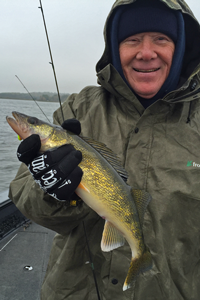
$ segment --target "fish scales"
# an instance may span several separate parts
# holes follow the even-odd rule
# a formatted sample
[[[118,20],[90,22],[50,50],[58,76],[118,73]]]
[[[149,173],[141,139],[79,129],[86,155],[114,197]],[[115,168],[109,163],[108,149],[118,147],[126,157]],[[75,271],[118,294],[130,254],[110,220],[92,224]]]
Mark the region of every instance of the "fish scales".
[[[76,150],[82,151],[82,160],[79,165],[83,171],[83,176],[81,182],[76,191],[82,200],[102,217],[106,219],[104,230],[102,236],[101,247],[103,251],[111,251],[118,247],[123,246],[125,239],[127,240],[132,252],[132,257],[130,267],[124,285],[123,290],[130,288],[138,275],[141,272],[151,268],[152,262],[151,256],[144,244],[141,225],[146,207],[151,199],[150,195],[144,191],[131,189],[118,174],[114,167],[122,171],[123,175],[126,176],[126,173],[121,166],[118,165],[118,160],[111,150],[106,148],[102,143],[96,142],[88,138],[84,139],[74,134],[65,131],[61,127],[46,123],[36,118],[21,114],[17,112],[13,112],[14,119],[7,117],[7,121],[16,133],[23,139],[34,133],[39,134],[41,141],[41,147],[40,152],[42,153],[48,150],[52,150],[67,143],[72,144]],[[107,156],[108,160],[105,158]]]

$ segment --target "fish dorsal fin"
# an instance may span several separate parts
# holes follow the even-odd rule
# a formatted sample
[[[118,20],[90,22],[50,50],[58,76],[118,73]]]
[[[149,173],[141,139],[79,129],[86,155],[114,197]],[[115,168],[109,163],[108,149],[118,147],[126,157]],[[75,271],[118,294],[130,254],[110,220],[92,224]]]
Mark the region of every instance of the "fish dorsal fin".
[[[143,190],[140,190],[132,189],[132,193],[134,200],[135,203],[137,208],[138,213],[141,226],[142,227],[143,225],[144,215],[147,207],[152,198],[150,194],[147,192]]]
[[[110,149],[104,144],[100,142],[95,141],[92,139],[85,137],[81,137],[83,140],[89,144],[105,158],[110,164],[118,173],[122,178],[125,182],[128,178],[128,174],[124,168],[123,168],[119,159],[113,152],[111,149]]]
[[[113,224],[106,220],[104,227],[104,229],[101,242],[101,247],[102,251],[107,252],[108,252],[117,248],[124,245],[125,241],[125,240],[121,233],[116,228]]]

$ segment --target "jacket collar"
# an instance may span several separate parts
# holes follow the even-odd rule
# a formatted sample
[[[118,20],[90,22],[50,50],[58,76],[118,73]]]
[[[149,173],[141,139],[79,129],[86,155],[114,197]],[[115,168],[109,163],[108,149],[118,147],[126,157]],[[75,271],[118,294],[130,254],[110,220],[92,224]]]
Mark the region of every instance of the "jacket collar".
[[[104,69],[97,73],[98,83],[112,94],[116,96],[119,101],[126,101],[127,104],[134,105],[137,110],[141,113],[143,113],[144,109],[140,102],[132,91],[129,87],[124,81],[112,64],[108,64]],[[185,83],[177,89],[167,94],[163,99],[158,99],[170,103],[175,103],[195,100],[198,97],[200,97],[200,64],[199,64]]]
[[[140,102],[132,91],[122,78],[115,68],[114,68],[112,64],[108,64],[107,66],[98,73],[97,74],[98,79],[98,83],[112,94],[115,95],[116,99],[120,101],[126,101],[127,106],[133,106],[134,104],[135,109],[141,114],[143,113],[144,109],[144,108]]]

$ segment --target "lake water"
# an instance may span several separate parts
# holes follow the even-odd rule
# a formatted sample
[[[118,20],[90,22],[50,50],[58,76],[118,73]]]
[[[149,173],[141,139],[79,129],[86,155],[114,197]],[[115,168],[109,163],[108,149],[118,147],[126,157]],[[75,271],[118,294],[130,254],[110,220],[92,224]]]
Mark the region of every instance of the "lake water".
[[[29,115],[37,117],[42,120],[47,121],[41,111],[38,107],[34,101],[4,99],[0,99],[0,193],[8,189],[10,183],[15,176],[20,164],[16,156],[16,152],[20,142],[17,137],[16,133],[11,129],[6,120],[6,116],[11,116],[13,111],[17,111]],[[51,102],[37,102],[38,104],[45,113],[50,121],[52,122],[53,118],[52,117],[53,112],[59,107],[59,103]]]

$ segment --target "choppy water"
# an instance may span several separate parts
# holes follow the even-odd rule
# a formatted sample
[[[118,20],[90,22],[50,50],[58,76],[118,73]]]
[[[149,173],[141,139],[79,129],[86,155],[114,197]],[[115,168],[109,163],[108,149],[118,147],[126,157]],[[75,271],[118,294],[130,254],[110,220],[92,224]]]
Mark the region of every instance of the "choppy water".
[[[16,134],[7,123],[6,118],[7,115],[11,116],[12,111],[16,111],[40,118],[40,119],[45,120],[44,116],[34,101],[4,99],[0,99],[0,193],[8,189],[10,183],[15,176],[20,164],[16,156],[16,151],[18,146],[20,142],[17,138]],[[54,111],[58,108],[59,104],[54,102],[49,103],[43,102],[38,102],[39,105],[45,113],[50,121],[52,121],[52,115]]]

